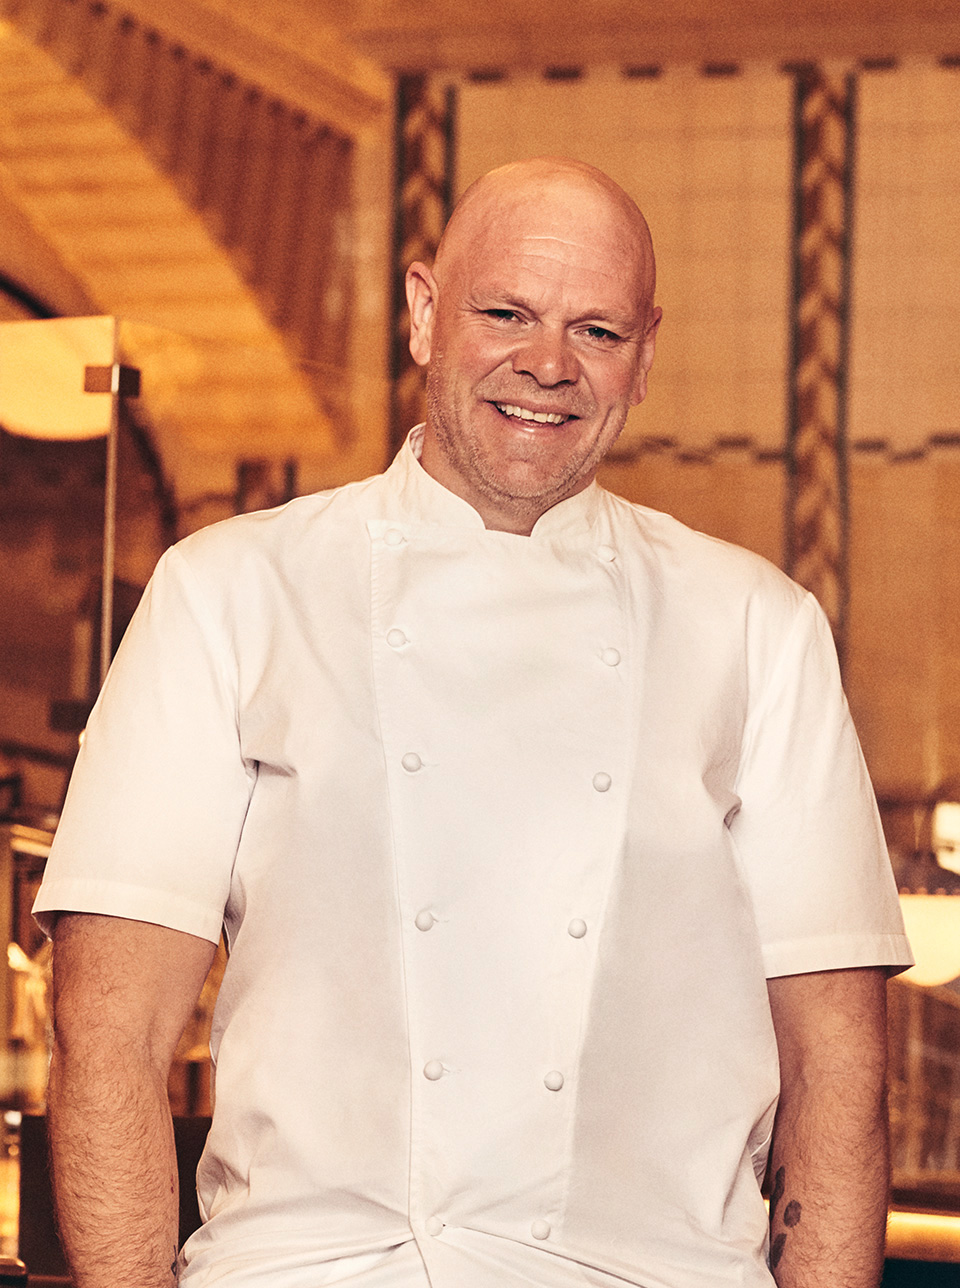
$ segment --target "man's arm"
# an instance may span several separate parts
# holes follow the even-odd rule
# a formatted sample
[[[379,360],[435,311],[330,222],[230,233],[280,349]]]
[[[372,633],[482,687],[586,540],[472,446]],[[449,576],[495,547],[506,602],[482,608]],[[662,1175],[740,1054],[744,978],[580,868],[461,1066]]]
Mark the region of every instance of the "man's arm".
[[[177,1170],[166,1082],[178,1039],[196,1001],[216,949],[209,941],[151,924],[119,918],[61,913],[54,932],[54,1049],[48,1097],[48,1116],[59,1227],[76,1288],[171,1288],[177,1278],[178,1192]]]
[[[881,1278],[888,1190],[888,1135],[885,1092],[886,1050],[886,972],[874,967],[773,978],[767,984],[780,1054],[781,1097],[776,1119],[770,1166],[771,1269],[780,1288],[876,1288]]]

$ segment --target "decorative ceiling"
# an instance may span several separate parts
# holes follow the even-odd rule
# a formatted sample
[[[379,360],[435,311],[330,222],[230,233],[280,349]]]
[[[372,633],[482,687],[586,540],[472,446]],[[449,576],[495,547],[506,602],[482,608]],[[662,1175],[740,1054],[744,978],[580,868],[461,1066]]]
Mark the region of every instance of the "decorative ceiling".
[[[960,57],[960,6],[953,0],[795,0],[784,5],[783,0],[663,0],[656,4],[633,0],[489,0],[483,6],[463,0],[280,0],[272,0],[270,20],[283,28],[335,33],[342,42],[388,69],[507,70],[602,63],[652,65],[666,61],[799,60],[828,57],[878,60],[915,56]],[[238,0],[231,7],[236,14],[264,8],[253,0]]]

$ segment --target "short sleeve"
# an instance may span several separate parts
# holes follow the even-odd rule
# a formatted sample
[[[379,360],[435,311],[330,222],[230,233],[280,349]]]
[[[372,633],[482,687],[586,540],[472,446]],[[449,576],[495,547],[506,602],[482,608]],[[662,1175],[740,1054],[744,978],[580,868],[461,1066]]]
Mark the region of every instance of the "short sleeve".
[[[755,909],[768,977],[877,964],[901,970],[912,963],[875,799],[841,685],[830,625],[810,594],[802,602],[788,634],[775,657],[769,678],[746,722],[737,790],[741,805],[729,826]]]
[[[220,934],[232,869],[256,771],[242,759],[238,732],[236,668],[226,635],[182,554],[175,547],[163,556],[123,640],[87,728],[33,914],[48,932],[58,911],[90,912],[148,921],[216,941]]]

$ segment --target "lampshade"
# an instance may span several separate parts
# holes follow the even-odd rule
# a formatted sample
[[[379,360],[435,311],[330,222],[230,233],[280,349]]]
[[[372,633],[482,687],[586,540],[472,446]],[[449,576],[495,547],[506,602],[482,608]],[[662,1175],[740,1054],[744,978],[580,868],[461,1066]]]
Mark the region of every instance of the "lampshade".
[[[945,984],[960,975],[960,895],[939,893],[910,893],[900,892],[900,902],[907,933],[917,962],[902,977],[918,984],[930,986]]]
[[[932,845],[939,865],[946,870],[960,874],[960,802],[953,800],[940,800],[935,805],[932,814]]]
[[[85,393],[85,368],[111,366],[115,360],[116,319],[111,316],[95,316],[0,323],[0,426],[11,433],[36,439],[81,440],[106,436],[111,428],[112,393]]]

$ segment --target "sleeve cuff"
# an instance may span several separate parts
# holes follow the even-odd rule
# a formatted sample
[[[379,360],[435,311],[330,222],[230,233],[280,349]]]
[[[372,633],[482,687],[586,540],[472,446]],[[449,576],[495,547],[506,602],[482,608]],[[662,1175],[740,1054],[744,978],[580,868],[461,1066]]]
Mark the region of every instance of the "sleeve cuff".
[[[85,880],[57,880],[44,884],[32,908],[33,916],[46,935],[51,936],[58,912],[77,912],[119,917],[156,924],[197,936],[216,944],[220,939],[224,910],[210,908],[175,894],[116,882]]]
[[[898,974],[915,963],[906,935],[901,934],[817,937],[776,943],[762,946],[766,978],[831,970],[881,966],[886,968],[889,975]]]

